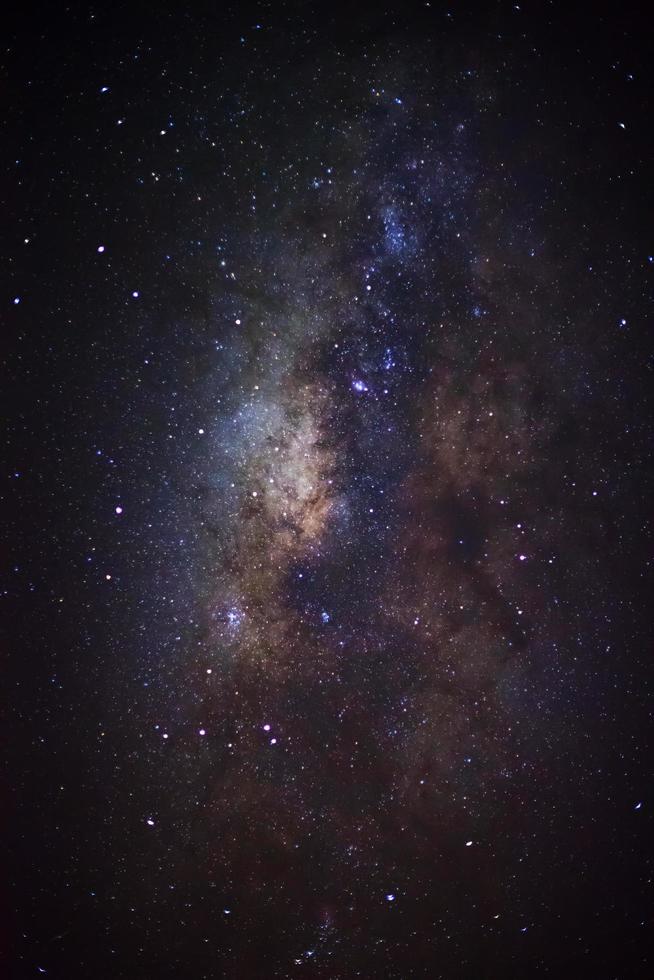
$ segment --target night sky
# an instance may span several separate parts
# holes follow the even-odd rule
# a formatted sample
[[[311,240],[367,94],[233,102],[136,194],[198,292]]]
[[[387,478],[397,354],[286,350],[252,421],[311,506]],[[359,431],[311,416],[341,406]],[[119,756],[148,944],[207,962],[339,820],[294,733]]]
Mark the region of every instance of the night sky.
[[[240,3],[18,5],[2,29],[1,317],[4,409],[1,504],[7,530],[2,565],[4,648],[4,839],[10,852],[2,912],[3,979],[290,980],[525,980],[535,977],[617,980],[652,976],[652,656],[648,457],[651,451],[652,172],[651,23],[631,4],[397,2],[336,5],[278,1],[250,7]]]

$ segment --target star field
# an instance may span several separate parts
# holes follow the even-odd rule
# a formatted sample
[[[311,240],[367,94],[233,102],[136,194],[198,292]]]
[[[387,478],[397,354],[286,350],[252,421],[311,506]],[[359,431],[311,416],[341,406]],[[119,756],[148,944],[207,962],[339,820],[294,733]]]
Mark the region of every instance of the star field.
[[[331,5],[284,3],[29,8],[12,16],[3,55],[5,141],[2,317],[7,400],[3,505],[9,529],[2,589],[10,657],[7,681],[9,838],[6,977],[393,980],[417,978],[645,977],[651,969],[652,793],[649,483],[652,260],[649,124],[651,78],[644,20],[630,5],[588,17],[580,5],[415,3],[354,7],[346,17]]]

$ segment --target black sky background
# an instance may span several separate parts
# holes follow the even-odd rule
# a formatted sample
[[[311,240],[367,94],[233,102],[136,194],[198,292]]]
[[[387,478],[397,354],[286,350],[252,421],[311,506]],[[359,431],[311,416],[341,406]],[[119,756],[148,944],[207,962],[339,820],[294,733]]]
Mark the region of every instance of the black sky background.
[[[199,4],[26,5],[8,14],[2,30],[2,297],[4,460],[5,807],[8,855],[3,923],[4,977],[93,977],[646,977],[651,970],[652,877],[650,425],[652,264],[651,19],[635,7],[512,3],[355,5]],[[306,496],[301,461],[288,470],[297,511],[291,531],[246,496],[269,477],[271,442],[228,426],[257,381],[269,412],[283,417],[289,455],[307,432],[325,497]],[[509,524],[533,528],[523,579],[515,578]],[[456,419],[476,415],[489,390],[497,425],[477,440]],[[391,198],[401,220],[402,254],[395,257],[381,217]],[[390,349],[398,382],[385,403],[378,367]],[[437,174],[428,185],[403,175],[423,153]],[[464,680],[432,665],[452,641]],[[374,284],[369,307],[349,296],[371,265]],[[287,755],[268,763],[267,721]],[[422,602],[433,593],[446,611],[431,614]],[[516,446],[532,464],[511,470]],[[507,525],[497,505],[501,493],[509,498]],[[447,236],[459,227],[467,252]],[[478,611],[459,615],[459,597]]]

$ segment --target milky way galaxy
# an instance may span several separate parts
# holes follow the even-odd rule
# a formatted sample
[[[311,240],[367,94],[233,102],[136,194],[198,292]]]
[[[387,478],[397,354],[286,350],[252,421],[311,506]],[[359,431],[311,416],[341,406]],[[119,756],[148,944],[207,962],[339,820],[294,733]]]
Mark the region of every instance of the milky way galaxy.
[[[15,976],[138,978],[510,978],[647,976],[646,932],[651,918],[651,774],[646,566],[647,315],[653,265],[647,250],[646,58],[640,48],[641,24],[627,12],[586,31],[581,15],[497,3],[483,9],[404,4],[339,20],[330,7],[284,3],[241,7],[64,12],[38,32],[22,20],[11,35],[10,276],[4,303],[16,358],[7,491],[17,542],[6,567],[11,643],[22,651],[10,673],[17,751],[15,860],[8,905],[15,928]]]

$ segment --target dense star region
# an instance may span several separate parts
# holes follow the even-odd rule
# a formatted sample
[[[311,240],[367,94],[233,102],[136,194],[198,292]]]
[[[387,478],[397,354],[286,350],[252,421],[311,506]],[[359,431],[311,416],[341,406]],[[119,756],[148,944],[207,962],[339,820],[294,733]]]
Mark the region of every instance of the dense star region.
[[[651,634],[648,603],[649,342],[652,279],[649,31],[629,7],[604,16],[550,4],[384,4],[339,15],[327,4],[70,7],[14,15],[4,50],[3,313],[9,420],[2,505],[11,528],[3,591],[10,661],[6,687],[10,742],[6,977],[380,980],[648,976],[652,910]]]

